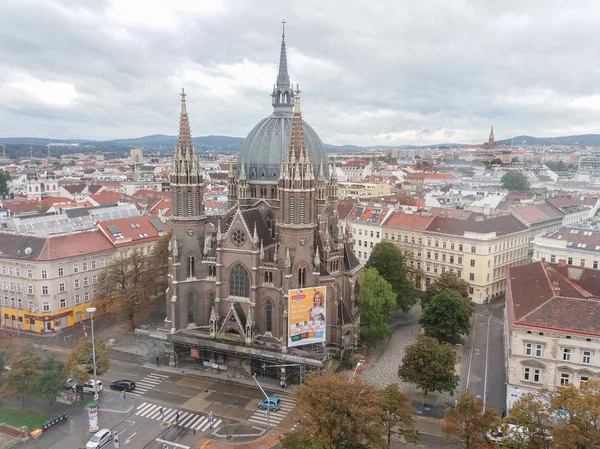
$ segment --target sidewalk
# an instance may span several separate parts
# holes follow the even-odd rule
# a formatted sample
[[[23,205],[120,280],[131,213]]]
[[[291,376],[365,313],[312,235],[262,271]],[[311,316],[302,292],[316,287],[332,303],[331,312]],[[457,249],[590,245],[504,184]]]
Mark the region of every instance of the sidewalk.
[[[252,442],[245,442],[236,444],[234,443],[224,443],[204,438],[199,441],[194,449],[268,449],[276,446],[282,433],[273,431]]]

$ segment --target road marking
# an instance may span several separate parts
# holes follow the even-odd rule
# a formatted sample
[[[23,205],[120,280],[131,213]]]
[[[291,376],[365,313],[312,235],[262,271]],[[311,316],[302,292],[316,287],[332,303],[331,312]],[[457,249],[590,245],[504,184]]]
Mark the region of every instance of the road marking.
[[[170,421],[171,418],[174,417],[177,412],[177,410],[173,409],[172,411],[167,414],[165,414],[165,421]]]
[[[473,328],[474,326],[471,342],[471,349],[470,353],[467,373],[465,389],[469,389],[469,383],[473,356],[475,344],[475,340],[477,329],[477,324],[479,316],[480,315],[486,312],[482,311],[475,314],[473,322],[474,324]]]
[[[155,372],[151,373],[150,372],[149,376],[156,376],[164,378],[170,378],[168,377],[170,376],[161,374],[157,373],[153,373]]]
[[[186,418],[181,420],[179,425],[183,427],[185,427],[188,422],[192,420],[193,420],[196,415],[192,414],[191,414]]]
[[[145,418],[145,415],[149,413],[156,408],[160,406],[157,405],[153,405],[153,406],[149,408],[143,412],[138,415]]]
[[[138,432],[134,432],[131,436],[126,439],[125,444],[128,444],[131,440],[137,433]]]
[[[145,403],[143,403],[139,406],[137,408],[138,410],[144,406],[148,404],[144,402]]]
[[[136,412],[136,415],[138,415],[143,411],[152,406],[152,404],[148,403],[144,403],[144,405],[139,408],[138,407],[138,412]]]
[[[163,380],[159,380],[144,378],[136,383],[136,385],[144,384],[146,385],[155,386],[163,382],[161,381]]]
[[[163,440],[163,439],[158,438],[154,441],[165,444],[169,446],[173,446],[177,448],[184,449],[190,449],[190,447],[177,443],[172,442],[167,440]]]
[[[185,424],[185,427],[192,428],[202,419],[202,416],[196,415],[191,421],[190,420],[186,426]]]
[[[175,425],[180,426],[181,426],[184,420],[190,414],[187,412],[182,413],[184,414],[180,414],[178,421],[177,419]]]

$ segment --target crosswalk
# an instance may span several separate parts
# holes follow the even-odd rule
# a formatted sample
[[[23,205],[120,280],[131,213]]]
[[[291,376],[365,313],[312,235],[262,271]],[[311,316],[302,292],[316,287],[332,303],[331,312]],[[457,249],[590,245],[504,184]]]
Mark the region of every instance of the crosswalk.
[[[146,376],[140,380],[136,382],[136,386],[135,390],[127,393],[135,396],[141,396],[143,395],[170,377],[162,374],[155,373],[151,373]]]
[[[202,432],[212,427],[207,416],[170,408],[163,406],[144,402],[137,407],[135,415],[141,417],[159,421],[172,423],[172,425]],[[222,420],[214,418],[212,425],[213,430],[222,423]],[[174,423],[179,416],[177,423]]]
[[[250,422],[267,426],[274,427],[278,426],[281,421],[286,417],[288,413],[292,411],[296,405],[294,400],[284,398],[280,398],[280,411],[270,411],[268,419],[267,418],[267,411],[265,410],[257,409],[254,413],[248,420]]]

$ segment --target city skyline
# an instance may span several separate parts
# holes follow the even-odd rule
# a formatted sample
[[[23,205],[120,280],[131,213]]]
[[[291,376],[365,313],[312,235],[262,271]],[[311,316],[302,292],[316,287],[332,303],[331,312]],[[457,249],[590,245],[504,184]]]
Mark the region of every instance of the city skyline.
[[[244,137],[258,120],[271,112],[271,88],[276,78],[282,19],[286,20],[286,40],[291,81],[302,86],[304,115],[324,141],[331,144],[384,145],[459,143],[482,143],[492,123],[498,140],[518,135],[556,136],[599,132],[598,69],[593,63],[597,45],[591,38],[599,13],[591,2],[565,7],[534,2],[514,2],[500,6],[464,1],[448,4],[432,1],[417,5],[397,5],[393,2],[359,7],[333,2],[277,6],[260,2],[249,7],[222,2],[201,3],[173,2],[171,6],[150,2],[74,2],[8,2],[0,7],[7,24],[0,30],[0,124],[0,137],[32,137],[110,139],[172,133],[180,88],[186,88],[194,135],[228,135]]]

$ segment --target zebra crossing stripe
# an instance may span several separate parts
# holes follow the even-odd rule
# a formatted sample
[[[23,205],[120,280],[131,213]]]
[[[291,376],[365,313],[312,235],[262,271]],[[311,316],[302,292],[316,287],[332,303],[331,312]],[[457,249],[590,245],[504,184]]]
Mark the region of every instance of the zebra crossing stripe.
[[[165,421],[170,421],[172,417],[176,416],[177,410],[173,409],[168,415],[166,413],[165,416]]]
[[[139,414],[139,416],[144,417],[150,412],[159,406],[155,405],[153,405],[153,406],[147,409],[143,412]]]
[[[144,406],[148,405],[147,403],[143,403],[137,407],[137,411],[138,410]]]
[[[144,411],[146,409],[152,406],[152,404],[146,403],[144,403],[143,406],[140,407],[136,413],[136,415],[138,415]]]
[[[189,412],[185,412],[182,414],[180,414],[179,419],[177,421],[176,425],[180,426],[183,421],[185,417],[189,415]]]
[[[184,420],[181,420],[179,425],[183,427],[187,426],[186,425],[186,423],[188,423],[194,419],[196,415],[194,414],[189,414],[191,415]]]
[[[170,378],[168,377],[170,376],[161,374],[157,373],[153,373],[155,372],[148,374],[148,376],[158,377],[163,378]]]
[[[195,417],[184,426],[188,428],[193,428],[198,422],[202,417],[201,415],[195,415]]]

